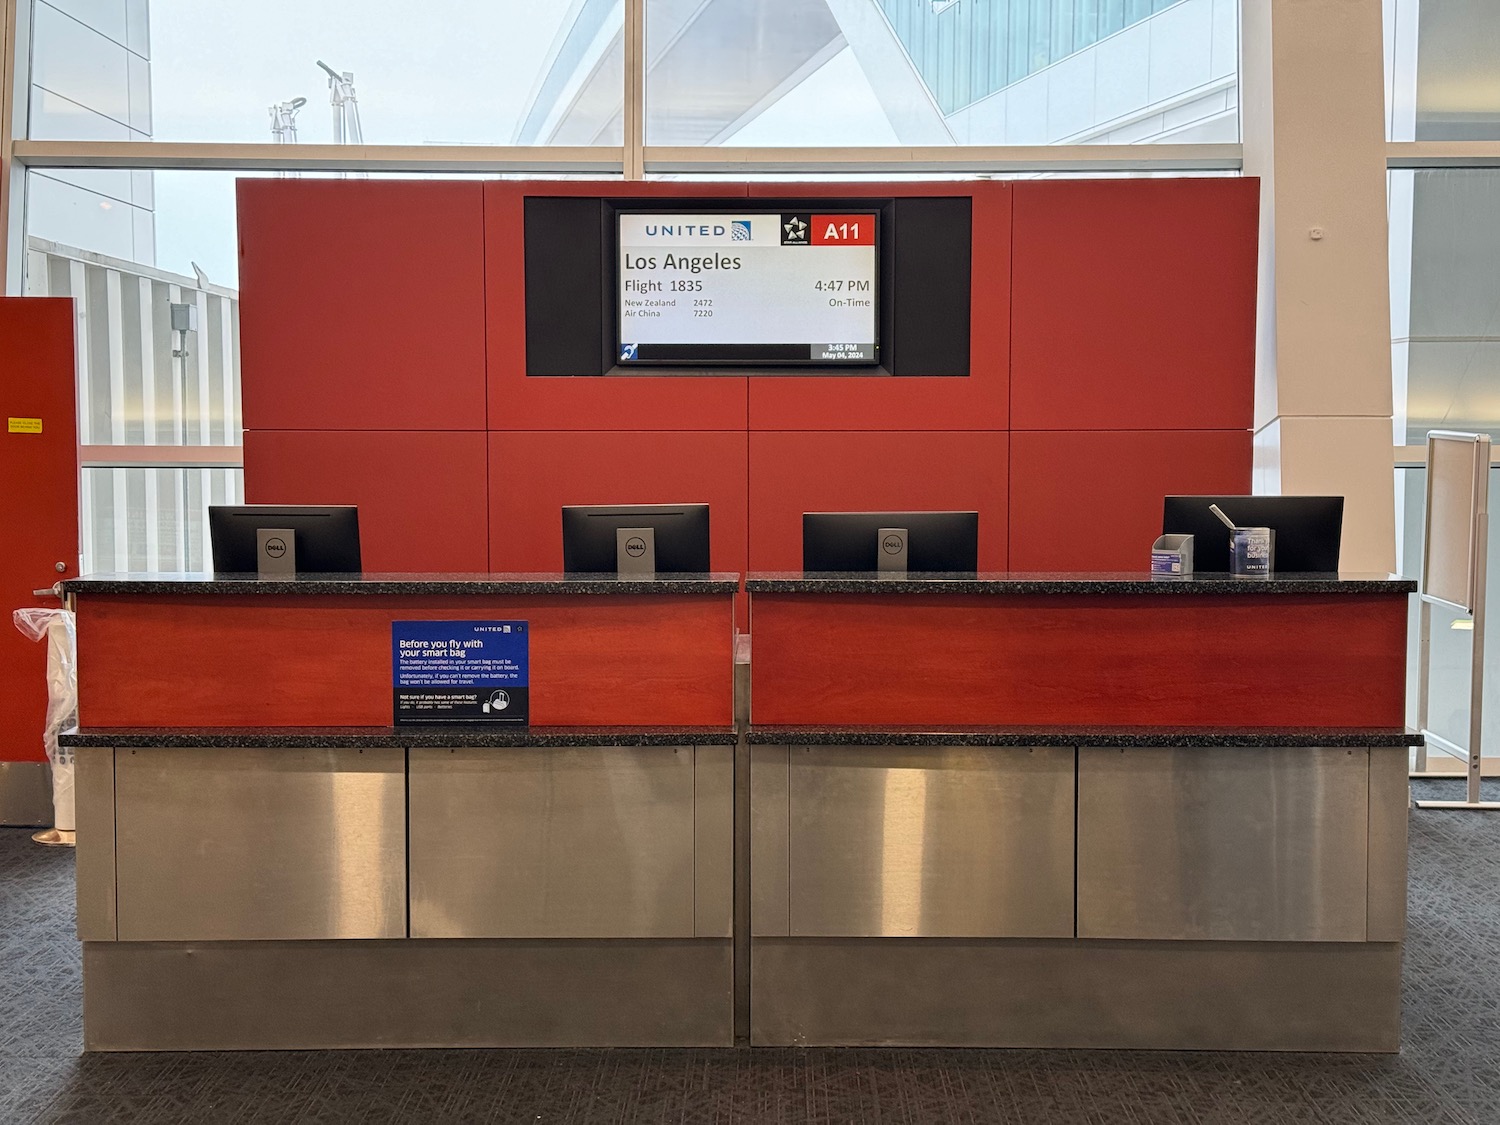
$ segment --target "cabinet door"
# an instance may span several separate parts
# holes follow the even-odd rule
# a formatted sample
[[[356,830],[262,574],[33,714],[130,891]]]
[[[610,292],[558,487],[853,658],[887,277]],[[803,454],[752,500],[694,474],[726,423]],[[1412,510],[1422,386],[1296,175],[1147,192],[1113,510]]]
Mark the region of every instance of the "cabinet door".
[[[116,860],[120,941],[302,940],[344,938],[400,938],[406,936],[405,753],[400,747],[320,749],[199,747],[116,750]]]
[[[1078,818],[1078,937],[1089,938],[1263,941],[1365,941],[1367,920],[1368,798],[1369,753],[1364,748],[1082,748],[1079,759]]]

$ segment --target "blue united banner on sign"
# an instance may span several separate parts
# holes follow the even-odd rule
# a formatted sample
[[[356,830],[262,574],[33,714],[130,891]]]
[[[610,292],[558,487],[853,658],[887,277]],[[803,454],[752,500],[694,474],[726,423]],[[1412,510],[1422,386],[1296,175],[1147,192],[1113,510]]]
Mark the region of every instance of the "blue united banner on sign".
[[[529,720],[529,626],[525,621],[398,621],[392,623],[394,724],[453,723],[526,724]]]

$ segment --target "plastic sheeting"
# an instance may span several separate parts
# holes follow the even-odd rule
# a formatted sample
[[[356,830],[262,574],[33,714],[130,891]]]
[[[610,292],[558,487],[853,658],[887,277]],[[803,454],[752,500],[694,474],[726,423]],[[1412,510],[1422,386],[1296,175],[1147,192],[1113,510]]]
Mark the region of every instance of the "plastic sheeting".
[[[54,828],[63,831],[75,831],[74,778],[74,761],[72,749],[58,745],[58,735],[77,723],[77,676],[74,613],[65,609],[28,608],[14,610],[13,622],[22,634],[35,641],[46,640],[48,648],[47,672],[48,686],[48,704],[43,735],[45,750],[50,762],[53,786]]]

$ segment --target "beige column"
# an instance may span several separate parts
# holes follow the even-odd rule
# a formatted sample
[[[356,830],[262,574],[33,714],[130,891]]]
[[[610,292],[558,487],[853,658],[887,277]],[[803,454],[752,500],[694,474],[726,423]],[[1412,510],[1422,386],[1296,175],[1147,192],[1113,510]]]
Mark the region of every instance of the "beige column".
[[[1391,360],[1386,187],[1382,5],[1371,0],[1243,0],[1241,84],[1245,174],[1262,178],[1255,451],[1255,491],[1274,494],[1341,494],[1347,497],[1341,565],[1344,570],[1387,570],[1395,567]]]

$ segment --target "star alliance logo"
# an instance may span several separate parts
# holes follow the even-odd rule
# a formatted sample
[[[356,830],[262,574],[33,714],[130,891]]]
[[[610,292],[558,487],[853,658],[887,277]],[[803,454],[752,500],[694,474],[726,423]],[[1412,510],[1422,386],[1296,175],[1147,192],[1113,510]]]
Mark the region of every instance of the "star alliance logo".
[[[781,240],[782,245],[808,245],[809,215],[782,215]]]

